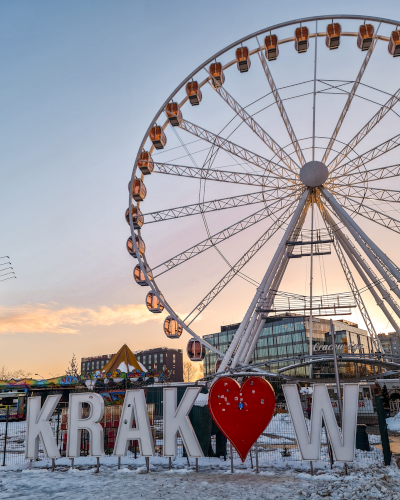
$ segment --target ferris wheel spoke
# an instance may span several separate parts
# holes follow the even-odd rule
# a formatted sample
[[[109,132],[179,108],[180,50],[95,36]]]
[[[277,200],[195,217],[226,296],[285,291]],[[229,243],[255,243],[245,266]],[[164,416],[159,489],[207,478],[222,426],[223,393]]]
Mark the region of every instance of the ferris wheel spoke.
[[[260,48],[258,55],[272,92],[282,118],[298,158],[301,166],[306,162],[301,148],[299,144],[296,136],[282,101],[278,90],[276,86],[271,73],[268,66],[265,56],[262,50],[259,42],[257,37],[256,37],[258,44]]]
[[[335,185],[330,191],[341,197],[348,197],[352,198],[387,202],[392,203],[400,203],[400,191],[387,189],[382,189],[367,187],[364,188],[360,186],[354,185]]]
[[[242,106],[221,86],[214,84],[209,80],[210,85],[231,108],[249,127],[271,150],[288,168],[291,171],[297,176],[297,174],[299,167],[292,159],[272,138]]]
[[[145,224],[185,217],[210,212],[250,205],[277,200],[282,196],[280,192],[283,189],[293,189],[291,188],[271,188],[263,191],[230,197],[193,204],[144,214]]]
[[[252,258],[290,218],[294,213],[296,201],[293,201],[279,217],[267,230],[237,262],[231,268],[225,275],[201,301],[196,306],[185,319],[185,321],[190,320],[189,325],[192,323],[229,283],[234,278]]]
[[[370,59],[373,51],[376,45],[377,41],[376,35],[379,29],[380,25],[379,25],[373,41],[370,46],[365,57],[362,65],[356,79],[354,83],[351,91],[349,94],[344,107],[337,123],[322,160],[322,163],[326,163],[332,147],[339,133],[341,127],[349,109],[360,82]]]
[[[287,186],[287,180],[273,175],[266,175],[247,173],[233,172],[213,169],[209,169],[187,166],[176,165],[164,163],[154,163],[154,169],[153,173],[157,173],[185,177],[231,183],[248,185],[253,186],[272,186],[278,188]]]
[[[285,178],[290,181],[288,178],[288,171],[287,167],[278,164],[262,157],[232,142],[183,119],[181,119],[180,128],[194,135],[203,139],[213,145],[247,162],[252,164],[273,175],[281,178]],[[292,182],[296,182],[293,179]]]
[[[271,216],[276,217],[276,213],[288,207],[293,200],[292,194],[279,199],[268,206],[261,209],[249,216],[230,226],[182,252],[172,258],[153,268],[153,271],[159,270],[155,277],[159,276],[185,262],[205,251],[228,239],[246,229]]]
[[[351,186],[364,183],[387,179],[388,178],[398,177],[400,174],[400,164],[384,167],[380,167],[373,169],[365,171],[354,172],[354,173],[338,176],[334,179],[344,182],[347,181],[347,185]],[[336,185],[346,185],[346,184],[337,184],[334,182],[332,187],[336,187]]]
[[[353,213],[359,215],[395,232],[400,233],[400,221],[391,217],[384,213],[376,210],[371,207],[349,197],[344,196],[345,201],[341,204]]]
[[[400,96],[400,89],[398,89],[396,93],[392,95],[389,99],[353,138],[332,161],[328,166],[331,173],[338,169],[339,173],[341,168],[339,165],[369,133],[395,105],[399,102]]]
[[[342,177],[351,175],[354,171],[365,165],[367,163],[387,153],[400,146],[400,133],[392,138],[386,141],[366,152],[360,155],[354,159],[342,165],[342,174],[334,177],[330,177],[328,183]]]

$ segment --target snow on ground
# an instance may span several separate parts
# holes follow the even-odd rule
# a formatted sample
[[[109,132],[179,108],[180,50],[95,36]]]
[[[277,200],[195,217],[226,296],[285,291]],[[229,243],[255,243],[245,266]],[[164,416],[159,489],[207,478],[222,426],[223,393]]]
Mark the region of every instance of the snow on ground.
[[[393,417],[389,418],[386,419],[388,430],[393,431],[399,431],[400,433],[400,412]]]
[[[199,473],[195,472],[193,459],[190,468],[185,459],[174,459],[172,470],[168,470],[168,459],[154,457],[150,459],[150,473],[147,475],[144,458],[135,460],[124,458],[120,470],[117,469],[117,458],[101,458],[100,474],[95,473],[95,459],[90,457],[75,459],[75,469],[70,468],[69,459],[57,459],[56,471],[51,473],[49,461],[36,462],[34,469],[28,470],[27,464],[11,467],[0,468],[0,499],[18,498],[39,500],[61,498],[79,500],[94,498],[118,499],[123,498],[145,499],[192,500],[201,498],[207,500],[226,498],[235,500],[260,499],[295,499],[300,500],[309,499],[371,499],[400,500],[400,472],[394,463],[390,467],[366,465],[362,466],[349,465],[349,475],[345,476],[343,467],[339,464],[330,469],[329,465],[321,463],[314,464],[315,475],[311,476],[308,462],[290,463],[261,461],[259,475],[247,464],[243,465],[238,461],[234,461],[235,473],[231,474],[229,461],[205,458],[199,460]]]

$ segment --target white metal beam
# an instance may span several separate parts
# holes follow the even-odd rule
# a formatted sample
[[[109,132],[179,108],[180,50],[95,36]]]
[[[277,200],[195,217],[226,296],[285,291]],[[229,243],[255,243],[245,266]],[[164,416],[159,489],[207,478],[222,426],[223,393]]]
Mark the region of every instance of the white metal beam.
[[[264,54],[261,49],[258,53],[264,72],[266,76],[274,97],[283,121],[288,133],[298,158],[301,166],[306,162],[303,153],[299,144],[295,133],[292,126],[281,99],[277,88],[274,81]],[[261,47],[257,37],[256,39],[260,47]]]
[[[371,44],[368,50],[356,79],[351,90],[333,133],[323,157],[322,163],[326,163],[331,150],[334,143],[337,137],[343,122],[349,109],[362,77],[364,73],[370,59],[373,51],[377,42],[376,37]]]

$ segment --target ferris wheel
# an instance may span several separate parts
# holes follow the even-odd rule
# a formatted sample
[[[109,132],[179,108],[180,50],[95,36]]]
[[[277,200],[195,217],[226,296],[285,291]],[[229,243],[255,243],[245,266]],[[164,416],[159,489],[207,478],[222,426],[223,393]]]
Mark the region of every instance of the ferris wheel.
[[[372,295],[383,314],[399,335],[400,307],[396,301],[400,296],[400,269],[361,226],[374,223],[389,231],[400,233],[400,220],[395,218],[400,196],[400,163],[396,162],[400,144],[399,83],[400,65],[400,21],[358,16],[318,16],[292,21],[269,27],[238,40],[215,54],[193,71],[168,97],[148,127],[138,151],[129,185],[129,204],[125,216],[131,230],[126,249],[137,261],[133,273],[135,282],[149,290],[145,299],[149,313],[169,313],[164,322],[164,333],[171,339],[189,333],[188,354],[193,361],[203,361],[206,347],[220,356],[218,372],[237,367],[248,367],[266,317],[274,311],[288,310],[299,298],[278,291],[290,260],[305,255],[310,257],[310,293],[304,300],[304,310],[309,312],[311,333],[313,314],[342,307],[358,307],[377,352],[383,351],[354,275]],[[254,285],[255,293],[225,354],[196,334],[195,321],[215,299],[237,285],[239,278]],[[324,248],[331,243],[334,247],[350,290],[348,294],[325,295],[317,300],[313,295],[313,257],[324,254]],[[180,280],[183,295],[190,274],[201,292],[203,280],[208,288],[185,315],[179,314],[169,298],[169,288]],[[259,257],[275,241],[271,260],[259,259],[257,266],[258,276],[251,277],[244,267]],[[144,241],[157,242],[157,255]],[[312,226],[307,230],[303,227],[308,213]],[[315,228],[317,214],[323,226]],[[211,252],[213,259],[204,260]]]

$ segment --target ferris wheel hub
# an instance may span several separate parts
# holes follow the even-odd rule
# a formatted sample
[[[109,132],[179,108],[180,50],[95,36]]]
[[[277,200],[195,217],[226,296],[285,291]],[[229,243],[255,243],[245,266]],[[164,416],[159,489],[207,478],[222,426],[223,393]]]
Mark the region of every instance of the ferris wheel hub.
[[[323,163],[319,161],[310,161],[303,165],[300,171],[300,179],[303,184],[308,187],[316,187],[320,186],[327,180],[329,173],[327,166]]]

